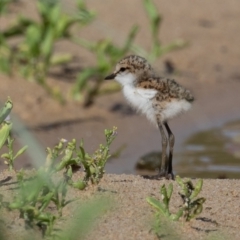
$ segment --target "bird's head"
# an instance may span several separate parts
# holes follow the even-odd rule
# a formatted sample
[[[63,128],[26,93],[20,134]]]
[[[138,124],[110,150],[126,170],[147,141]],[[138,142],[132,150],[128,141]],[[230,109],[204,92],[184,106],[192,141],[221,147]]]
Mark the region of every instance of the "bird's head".
[[[151,66],[147,61],[147,60],[139,56],[133,55],[131,55],[124,58],[117,63],[116,67],[114,72],[105,78],[107,80],[115,79],[117,81],[122,85],[134,85],[137,81],[143,77],[146,77],[153,74],[153,70]]]

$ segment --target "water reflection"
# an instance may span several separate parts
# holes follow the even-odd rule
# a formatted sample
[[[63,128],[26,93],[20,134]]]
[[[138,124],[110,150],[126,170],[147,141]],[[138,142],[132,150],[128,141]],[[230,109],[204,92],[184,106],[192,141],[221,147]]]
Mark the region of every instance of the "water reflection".
[[[240,120],[223,125],[223,127],[197,133],[193,135],[189,138],[185,144],[185,147],[182,153],[177,156],[178,161],[177,162],[174,169],[182,176],[194,177],[221,178],[240,178]]]
[[[174,166],[175,174],[179,174],[183,177],[219,178],[240,178],[240,120],[226,124],[220,128],[211,129],[207,131],[199,132],[193,135],[187,140],[181,153],[176,153],[174,156]],[[160,167],[159,165],[161,156],[161,152],[151,152],[141,157],[136,165],[137,174],[150,174],[148,175],[156,174],[156,170]]]

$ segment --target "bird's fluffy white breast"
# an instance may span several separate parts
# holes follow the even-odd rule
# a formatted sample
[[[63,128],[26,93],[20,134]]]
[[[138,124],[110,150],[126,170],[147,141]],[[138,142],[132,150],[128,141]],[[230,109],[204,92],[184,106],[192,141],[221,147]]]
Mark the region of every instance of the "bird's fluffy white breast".
[[[165,105],[164,109],[163,109],[161,114],[163,119],[161,120],[167,120],[171,119],[180,114],[187,111],[191,108],[191,103],[183,99],[181,100],[172,100]]]
[[[157,90],[153,89],[148,89],[136,88],[132,86],[128,85],[123,86],[123,91],[124,95],[130,104],[137,110],[146,115],[149,120],[155,124],[157,124],[156,119],[156,113],[158,113],[158,110],[153,108],[152,101],[152,100],[155,96],[157,92]],[[181,100],[177,99],[173,99],[169,102],[162,102],[163,105],[161,106],[159,110],[160,110],[159,114],[161,115],[161,119],[162,121],[166,121],[173,118],[178,115],[184,112],[189,110],[191,107],[191,103],[183,99]]]
[[[123,91],[124,95],[130,104],[136,109],[147,116],[148,119],[152,122],[156,124],[156,121],[155,112],[152,106],[152,101],[151,99],[156,95],[157,91],[158,90],[152,89],[145,89],[135,88],[134,86],[126,85],[123,87]]]

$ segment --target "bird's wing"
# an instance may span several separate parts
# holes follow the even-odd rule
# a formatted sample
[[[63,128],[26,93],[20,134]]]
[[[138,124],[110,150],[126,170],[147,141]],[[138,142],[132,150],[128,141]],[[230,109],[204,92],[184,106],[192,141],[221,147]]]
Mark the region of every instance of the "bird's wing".
[[[150,99],[154,98],[156,94],[158,91],[155,89],[139,88],[137,88],[136,92],[141,96],[144,98],[149,99]]]

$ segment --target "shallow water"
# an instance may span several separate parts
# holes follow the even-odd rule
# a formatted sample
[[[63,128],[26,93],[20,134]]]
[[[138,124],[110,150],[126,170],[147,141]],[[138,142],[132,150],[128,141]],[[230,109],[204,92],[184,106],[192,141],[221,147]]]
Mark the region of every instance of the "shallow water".
[[[175,164],[174,168],[177,174],[181,174],[181,176],[197,177],[222,178],[240,178],[240,120],[232,122],[226,124],[221,127],[205,131],[201,131],[193,135],[187,139],[181,152],[175,155]]]
[[[204,131],[200,131],[192,135],[188,138],[179,152],[174,154],[174,167],[175,173],[185,177],[221,178],[240,178],[240,120],[236,121],[230,122],[220,127]],[[136,165],[138,174],[153,174],[159,164],[161,152],[153,152],[147,154],[140,158]]]

